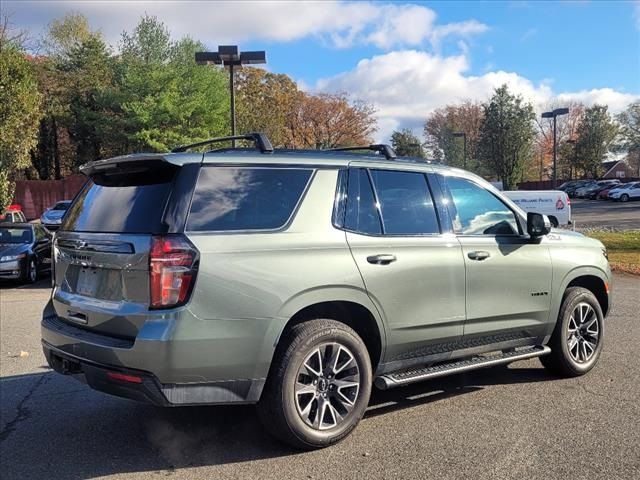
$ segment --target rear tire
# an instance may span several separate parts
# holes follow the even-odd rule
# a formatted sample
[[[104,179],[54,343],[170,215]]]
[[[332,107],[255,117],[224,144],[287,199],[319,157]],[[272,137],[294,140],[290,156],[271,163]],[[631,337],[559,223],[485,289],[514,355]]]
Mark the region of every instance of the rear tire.
[[[333,320],[317,319],[295,325],[281,341],[276,351],[269,375],[258,408],[259,417],[267,430],[280,440],[296,448],[308,450],[330,446],[340,441],[351,433],[363,416],[369,401],[372,383],[372,369],[367,348],[356,332],[344,324]]]
[[[566,290],[560,310],[556,326],[549,343],[551,353],[540,358],[541,363],[551,372],[561,377],[575,377],[583,375],[590,371],[596,364],[602,351],[604,318],[599,302],[591,291],[581,287],[571,287]]]

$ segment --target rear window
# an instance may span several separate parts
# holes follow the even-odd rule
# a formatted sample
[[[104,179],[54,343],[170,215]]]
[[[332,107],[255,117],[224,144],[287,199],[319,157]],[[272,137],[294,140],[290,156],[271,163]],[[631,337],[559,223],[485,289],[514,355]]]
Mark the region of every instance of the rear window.
[[[187,223],[187,231],[230,231],[253,230],[271,230],[281,228],[288,222],[306,187],[312,174],[312,170],[291,168],[212,167],[208,166],[202,168],[197,182]]]
[[[172,182],[138,185],[134,184],[116,185],[100,185],[90,182],[81,192],[65,215],[62,230],[85,232],[128,233],[162,233],[166,231],[166,226],[161,223],[165,206],[171,190]]]

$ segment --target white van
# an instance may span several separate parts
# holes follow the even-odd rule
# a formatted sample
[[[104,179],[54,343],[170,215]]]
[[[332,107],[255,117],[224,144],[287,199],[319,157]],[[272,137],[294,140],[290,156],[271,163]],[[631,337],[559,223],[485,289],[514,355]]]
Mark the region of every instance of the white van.
[[[548,191],[503,191],[502,193],[510,199],[526,212],[533,212],[548,215],[553,227],[571,225],[571,208],[569,196],[565,192],[558,190],[550,190]]]

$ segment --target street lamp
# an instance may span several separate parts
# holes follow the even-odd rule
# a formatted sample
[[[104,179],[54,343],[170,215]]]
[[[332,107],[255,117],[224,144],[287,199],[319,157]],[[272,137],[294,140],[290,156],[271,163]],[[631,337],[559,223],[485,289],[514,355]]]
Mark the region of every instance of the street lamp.
[[[552,187],[554,190],[556,186],[557,172],[556,170],[557,166],[557,151],[556,128],[556,120],[557,116],[564,115],[569,113],[569,108],[558,108],[551,111],[542,113],[541,118],[553,118],[553,170]]]
[[[466,171],[467,156],[466,152],[467,146],[467,139],[466,132],[454,132],[451,134],[455,137],[462,137],[463,139],[463,167]]]
[[[234,82],[234,67],[240,68],[245,64],[262,64],[266,63],[266,56],[265,51],[258,51],[238,52],[238,46],[232,45],[220,45],[217,52],[195,52],[195,62],[200,65],[222,65],[229,70],[230,78],[230,105],[231,135],[236,136],[236,130],[235,107]],[[235,148],[235,140],[232,140],[232,147]]]

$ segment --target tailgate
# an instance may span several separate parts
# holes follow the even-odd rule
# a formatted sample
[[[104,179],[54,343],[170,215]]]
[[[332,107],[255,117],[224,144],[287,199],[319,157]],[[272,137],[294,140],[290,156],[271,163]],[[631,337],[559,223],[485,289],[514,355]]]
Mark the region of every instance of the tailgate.
[[[90,180],[79,194],[68,211],[54,242],[54,280],[53,303],[57,315],[63,320],[97,332],[123,338],[134,338],[149,315],[149,253],[153,236],[172,230],[164,219],[181,167],[163,162],[145,162],[130,162],[90,172]]]

